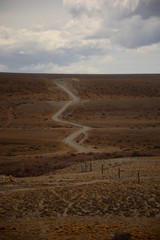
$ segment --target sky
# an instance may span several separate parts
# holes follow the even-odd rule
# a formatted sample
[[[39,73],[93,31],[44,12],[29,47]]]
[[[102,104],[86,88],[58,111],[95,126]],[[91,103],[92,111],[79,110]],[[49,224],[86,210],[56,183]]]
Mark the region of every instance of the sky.
[[[160,73],[160,0],[44,0],[0,0],[0,72],[22,72],[45,73],[81,73],[104,74],[133,73]]]

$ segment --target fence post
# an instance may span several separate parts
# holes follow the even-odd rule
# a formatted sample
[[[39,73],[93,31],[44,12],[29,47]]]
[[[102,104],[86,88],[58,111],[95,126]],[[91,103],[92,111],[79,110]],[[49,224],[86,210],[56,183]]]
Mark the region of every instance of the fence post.
[[[120,168],[118,168],[118,174],[119,180],[121,176],[120,175]]]
[[[104,165],[102,165],[101,172],[102,175],[104,172]]]
[[[140,174],[138,170],[138,184],[140,184]]]
[[[85,160],[85,172],[87,172],[87,165]]]
[[[81,164],[81,171],[84,172],[84,168]]]
[[[90,163],[90,172],[92,172],[92,163]]]

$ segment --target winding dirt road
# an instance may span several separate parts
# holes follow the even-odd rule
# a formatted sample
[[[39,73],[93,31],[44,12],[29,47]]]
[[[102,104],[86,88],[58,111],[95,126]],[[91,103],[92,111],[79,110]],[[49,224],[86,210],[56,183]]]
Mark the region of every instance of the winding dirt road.
[[[70,99],[68,102],[66,102],[60,110],[52,116],[52,120],[56,121],[57,122],[71,125],[81,129],[79,129],[72,133],[63,140],[64,143],[73,148],[79,153],[89,153],[91,150],[92,149],[82,146],[80,143],[76,142],[76,138],[82,134],[84,134],[84,138],[86,139],[86,135],[87,133],[90,129],[90,127],[79,124],[66,121],[60,118],[60,117],[65,110],[70,106],[76,104],[80,102],[80,99],[75,95],[65,86],[59,83],[54,81],[55,84],[65,92],[69,95]],[[80,142],[82,143],[83,142],[83,138]]]

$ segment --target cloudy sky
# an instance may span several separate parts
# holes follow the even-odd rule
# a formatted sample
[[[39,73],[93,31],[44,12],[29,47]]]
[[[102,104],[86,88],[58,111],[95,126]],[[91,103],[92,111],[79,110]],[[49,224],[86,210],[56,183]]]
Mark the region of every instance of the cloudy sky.
[[[160,73],[160,0],[27,0],[0,0],[0,71],[21,72],[75,73]]]

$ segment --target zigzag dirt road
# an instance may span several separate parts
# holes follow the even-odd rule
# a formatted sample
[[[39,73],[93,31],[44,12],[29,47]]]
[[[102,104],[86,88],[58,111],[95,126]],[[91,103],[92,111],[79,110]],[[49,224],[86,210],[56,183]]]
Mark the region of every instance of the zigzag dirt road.
[[[81,153],[87,153],[91,152],[91,149],[87,147],[81,145],[80,143],[76,142],[76,138],[82,134],[84,134],[85,138],[87,133],[91,128],[87,126],[79,124],[66,121],[60,118],[64,111],[70,106],[76,104],[80,102],[80,99],[75,95],[65,86],[61,84],[57,81],[54,81],[56,85],[69,95],[70,99],[68,102],[66,102],[60,110],[52,116],[52,120],[53,120],[60,123],[72,125],[73,126],[81,129],[79,129],[72,133],[63,140],[64,143],[69,146],[76,150],[76,152]],[[81,141],[82,143],[82,140]]]

